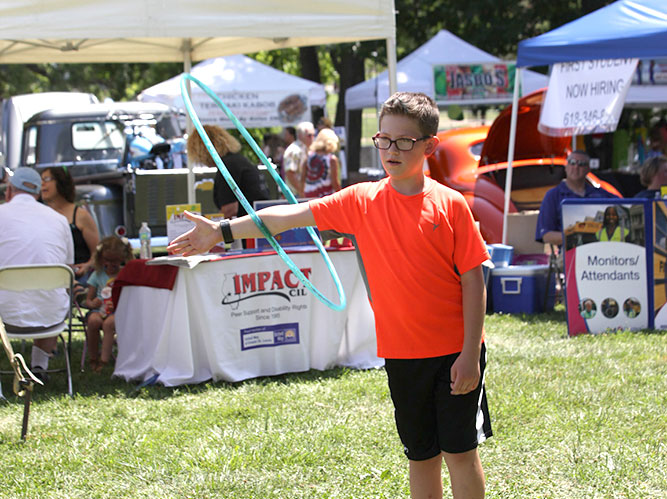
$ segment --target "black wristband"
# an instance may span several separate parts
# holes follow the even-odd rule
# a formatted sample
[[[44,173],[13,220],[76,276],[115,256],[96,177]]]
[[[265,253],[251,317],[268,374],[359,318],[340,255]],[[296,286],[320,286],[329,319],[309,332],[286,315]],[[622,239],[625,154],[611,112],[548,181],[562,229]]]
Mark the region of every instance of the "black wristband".
[[[225,219],[220,222],[220,227],[223,238],[225,244],[230,244],[234,242],[234,238],[232,233],[229,220]]]

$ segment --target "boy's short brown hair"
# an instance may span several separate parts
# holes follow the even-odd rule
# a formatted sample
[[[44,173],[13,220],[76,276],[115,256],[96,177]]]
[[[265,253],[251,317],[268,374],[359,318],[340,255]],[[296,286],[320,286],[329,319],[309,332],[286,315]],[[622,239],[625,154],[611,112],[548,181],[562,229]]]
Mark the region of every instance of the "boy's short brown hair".
[[[395,115],[406,116],[415,120],[419,127],[421,132],[426,136],[433,136],[437,134],[439,123],[439,111],[435,101],[424,93],[408,92],[396,92],[386,100],[382,107],[379,118],[380,125],[384,117],[388,115]]]

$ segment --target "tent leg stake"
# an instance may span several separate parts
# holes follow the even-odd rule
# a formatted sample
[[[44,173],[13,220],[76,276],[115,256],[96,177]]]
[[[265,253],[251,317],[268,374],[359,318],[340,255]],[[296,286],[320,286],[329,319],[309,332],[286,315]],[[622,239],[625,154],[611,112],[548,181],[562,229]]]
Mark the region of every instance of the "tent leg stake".
[[[31,397],[32,389],[26,389],[24,395],[24,407],[22,427],[21,434],[21,440],[25,441],[27,433],[28,427],[29,415],[30,411]]]

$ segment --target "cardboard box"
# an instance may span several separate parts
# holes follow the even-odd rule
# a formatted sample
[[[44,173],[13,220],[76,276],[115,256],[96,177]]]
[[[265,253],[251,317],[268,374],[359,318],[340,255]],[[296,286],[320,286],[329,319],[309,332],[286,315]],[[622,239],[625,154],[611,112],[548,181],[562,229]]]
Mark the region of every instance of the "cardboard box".
[[[540,211],[534,210],[515,213],[508,213],[507,220],[507,244],[513,246],[515,254],[536,254],[545,252],[545,244],[535,241],[535,234],[538,215]]]

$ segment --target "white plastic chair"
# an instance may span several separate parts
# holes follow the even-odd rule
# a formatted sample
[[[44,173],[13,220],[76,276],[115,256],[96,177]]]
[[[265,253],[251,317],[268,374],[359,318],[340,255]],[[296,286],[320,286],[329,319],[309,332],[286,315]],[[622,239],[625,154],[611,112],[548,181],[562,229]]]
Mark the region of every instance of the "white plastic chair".
[[[29,265],[8,266],[0,268],[0,289],[9,291],[50,290],[65,288],[68,292],[69,300],[68,315],[64,318],[53,318],[62,321],[52,325],[48,325],[44,327],[26,328],[21,328],[20,332],[5,323],[6,334],[9,339],[20,339],[24,340],[57,337],[62,341],[65,360],[69,395],[73,396],[71,369],[70,365],[71,345],[73,296],[72,291],[74,280],[74,273],[69,266],[62,264],[33,264]],[[59,372],[63,369],[50,369],[45,372]],[[67,332],[67,342],[63,336],[63,332]]]

